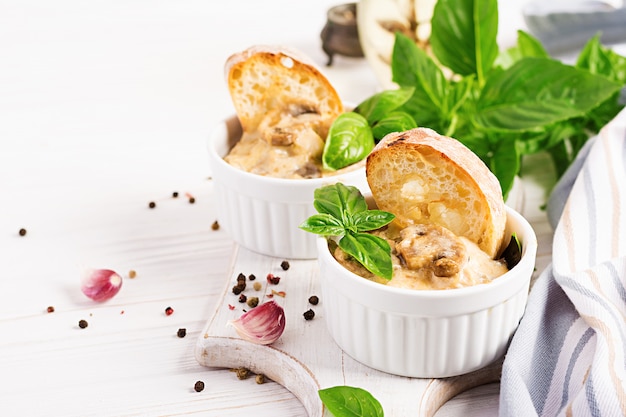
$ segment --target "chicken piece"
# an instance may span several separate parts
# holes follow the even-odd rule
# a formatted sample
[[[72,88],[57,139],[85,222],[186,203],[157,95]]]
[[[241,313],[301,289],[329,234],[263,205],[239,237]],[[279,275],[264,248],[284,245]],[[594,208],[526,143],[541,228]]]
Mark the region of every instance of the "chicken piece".
[[[461,240],[446,228],[436,225],[418,224],[405,227],[400,233],[401,240],[396,244],[396,250],[403,259],[407,267],[413,270],[430,269],[436,277],[451,277],[459,273],[468,261],[467,249]]]

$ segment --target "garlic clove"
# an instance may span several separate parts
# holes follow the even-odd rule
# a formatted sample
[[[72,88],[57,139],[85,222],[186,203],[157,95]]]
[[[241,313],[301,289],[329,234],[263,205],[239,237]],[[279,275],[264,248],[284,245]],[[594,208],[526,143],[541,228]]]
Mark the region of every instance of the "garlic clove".
[[[276,341],[283,333],[285,326],[285,316],[284,309],[273,300],[271,300],[260,305],[248,311],[236,319],[229,322],[235,329],[241,338],[250,342],[263,345],[267,345]]]
[[[100,302],[109,300],[118,293],[122,285],[122,277],[114,271],[107,269],[91,269],[84,272],[81,284],[81,289],[84,294],[92,300]]]

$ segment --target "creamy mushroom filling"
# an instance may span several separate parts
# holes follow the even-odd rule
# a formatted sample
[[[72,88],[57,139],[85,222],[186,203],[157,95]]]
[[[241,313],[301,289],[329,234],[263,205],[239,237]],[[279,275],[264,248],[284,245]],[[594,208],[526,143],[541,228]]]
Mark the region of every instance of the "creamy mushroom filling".
[[[324,139],[328,132],[328,127],[325,127],[322,118],[312,106],[298,105],[293,105],[288,108],[280,111],[269,112],[263,119],[256,132],[246,132],[225,158],[226,162],[238,168],[254,174],[283,178],[317,178],[323,176],[322,165],[322,155],[324,147]]]
[[[372,233],[386,239],[392,248],[393,278],[389,281],[376,276],[367,270],[338,247],[334,249],[333,255],[344,267],[360,276],[394,287],[422,290],[461,288],[489,282],[508,271],[506,264],[503,260],[493,260],[474,243],[466,238],[456,236],[446,228],[436,225],[417,224],[401,229],[393,224]]]

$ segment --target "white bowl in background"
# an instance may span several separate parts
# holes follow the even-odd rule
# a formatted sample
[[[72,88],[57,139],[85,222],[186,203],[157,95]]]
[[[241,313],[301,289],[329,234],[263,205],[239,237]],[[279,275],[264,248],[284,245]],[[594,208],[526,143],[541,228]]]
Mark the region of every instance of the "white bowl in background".
[[[535,265],[537,246],[536,234],[527,220],[511,208],[507,207],[507,237],[515,231],[522,244],[522,260],[508,272],[489,283],[464,288],[444,290],[413,290],[390,287],[374,282],[350,272],[335,260],[328,247],[328,240],[318,236],[320,282],[326,322],[331,336],[343,351],[356,360],[374,369],[402,376],[426,378],[440,378],[464,374],[486,366],[503,355],[513,334],[517,328],[526,306],[530,282]]]
[[[313,198],[315,189],[338,182],[355,186],[362,190],[369,190],[365,174],[364,163],[359,163],[358,167],[329,177],[310,179],[281,179],[249,173],[232,166],[223,159],[236,142],[241,138],[242,130],[237,117],[233,116],[218,124],[209,136],[208,151],[216,201],[218,222],[230,235],[235,242],[248,249],[264,255],[281,258],[312,259],[317,257],[316,236],[302,230],[298,226],[317,211],[313,207]]]

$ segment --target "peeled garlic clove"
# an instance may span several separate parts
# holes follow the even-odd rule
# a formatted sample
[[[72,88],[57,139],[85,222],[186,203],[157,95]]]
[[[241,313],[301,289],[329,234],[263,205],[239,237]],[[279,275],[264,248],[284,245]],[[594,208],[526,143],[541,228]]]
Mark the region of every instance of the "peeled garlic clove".
[[[103,302],[110,299],[118,293],[122,285],[122,277],[114,271],[106,269],[91,269],[84,272],[81,287],[82,292],[88,297],[95,301]]]
[[[267,345],[272,343],[278,339],[283,333],[285,326],[285,316],[283,308],[273,300],[271,300],[260,305],[245,313],[237,319],[230,321],[230,324],[234,326],[237,332],[242,339],[258,344]]]

